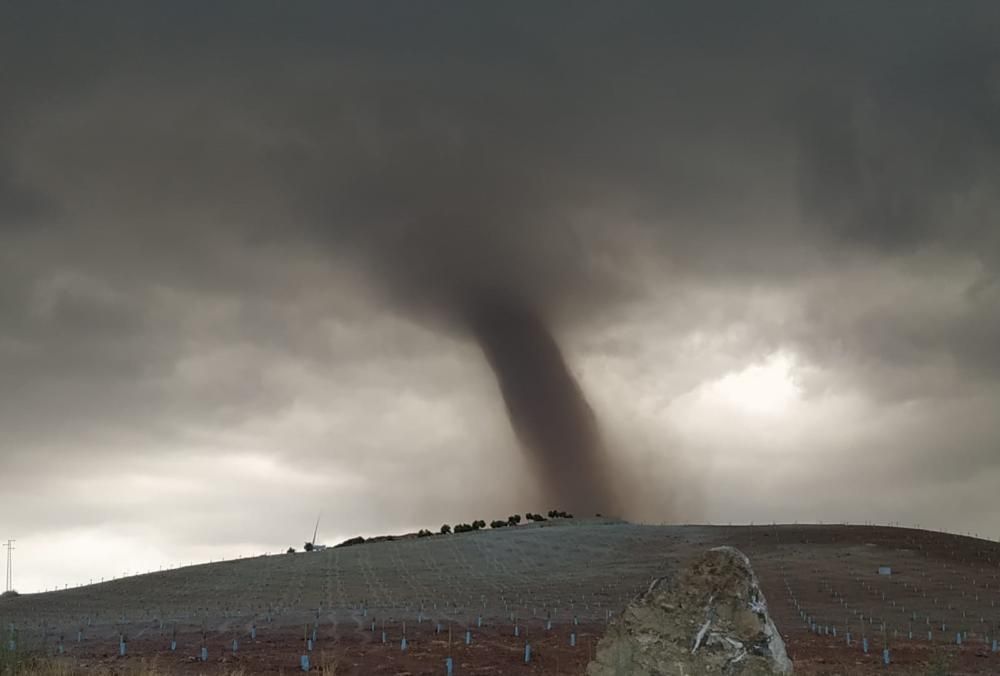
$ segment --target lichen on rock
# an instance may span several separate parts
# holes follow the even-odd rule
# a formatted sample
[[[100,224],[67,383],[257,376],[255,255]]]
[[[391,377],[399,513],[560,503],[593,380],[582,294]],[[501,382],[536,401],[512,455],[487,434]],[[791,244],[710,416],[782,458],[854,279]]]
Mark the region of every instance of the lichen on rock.
[[[700,676],[705,673],[732,676],[767,676],[792,673],[792,665],[786,654],[783,641],[768,613],[766,601],[747,557],[734,547],[719,547],[710,550],[693,561],[676,575],[655,579],[645,594],[636,599],[611,624],[586,672],[588,676]]]

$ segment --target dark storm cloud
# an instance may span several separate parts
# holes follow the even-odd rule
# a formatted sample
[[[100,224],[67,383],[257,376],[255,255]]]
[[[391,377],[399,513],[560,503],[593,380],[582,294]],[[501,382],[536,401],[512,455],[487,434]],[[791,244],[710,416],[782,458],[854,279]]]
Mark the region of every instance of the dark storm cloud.
[[[670,334],[706,327],[723,331],[736,320],[753,327],[735,350],[754,358],[785,345],[894,402],[942,392],[940,374],[953,368],[990,388],[996,381],[998,237],[1000,12],[994,3],[787,3],[488,4],[453,6],[407,3],[340,7],[243,3],[228,14],[196,2],[147,5],[21,3],[0,19],[0,233],[3,237],[0,346],[5,428],[17,430],[18,452],[85,427],[119,427],[149,442],[240,422],[295,405],[297,384],[268,382],[259,365],[299,361],[351,388],[405,381],[427,397],[455,396],[463,377],[413,366],[437,351],[461,351],[472,336],[463,311],[480,293],[523,299],[558,340],[600,330],[626,307],[669,319]],[[755,290],[785,294],[791,318],[755,317],[744,295]],[[920,280],[926,270],[942,277],[923,294],[883,291]],[[386,313],[420,325],[385,328]],[[717,292],[706,305],[691,301],[704,287]],[[47,402],[59,411],[56,422],[39,412]],[[617,337],[627,355],[636,335]]]
[[[769,10],[730,7],[730,21],[719,23],[715,9],[638,5],[618,16],[589,5],[569,11],[518,11],[479,7],[447,12],[397,6],[377,12],[251,9],[227,17],[186,8],[141,14],[85,12],[79,31],[41,14],[21,34],[63,40],[83,56],[62,68],[37,48],[17,55],[38,77],[13,77],[23,119],[47,112],[60,135],[50,152],[66,162],[85,188],[107,192],[127,174],[131,188],[103,208],[145,221],[154,208],[175,232],[203,226],[177,221],[209,210],[222,217],[212,227],[239,231],[243,237],[285,237],[288,227],[326,239],[330,248],[361,256],[406,303],[445,303],[471,285],[509,284],[554,312],[569,305],[590,308],[629,293],[627,264],[637,244],[621,236],[620,225],[643,225],[654,253],[677,265],[709,268],[730,249],[762,243],[753,253],[781,267],[783,249],[810,235],[776,222],[799,197],[815,225],[853,242],[906,245],[936,240],[961,225],[965,247],[977,246],[988,225],[953,202],[979,198],[966,209],[985,209],[996,170],[996,108],[994,10],[931,5],[897,11],[820,10],[784,5]],[[737,263],[759,274],[760,262]],[[52,99],[73,125],[53,113]],[[198,245],[181,240],[185,254]]]
[[[936,43],[934,52],[903,55],[866,79],[814,94],[802,122],[803,194],[806,210],[829,225],[838,236],[886,251],[909,250],[937,240],[967,250],[977,250],[996,261],[998,242],[993,221],[999,195],[996,179],[1000,172],[1000,134],[995,123],[1000,97],[998,54],[995,42],[979,42],[975,30],[967,43],[955,34],[952,42]]]
[[[0,214],[0,220],[6,228],[15,229],[21,224],[36,221],[42,206],[41,201],[38,196],[22,189],[12,181],[9,177],[4,175],[4,170],[0,166],[0,206],[3,210]]]

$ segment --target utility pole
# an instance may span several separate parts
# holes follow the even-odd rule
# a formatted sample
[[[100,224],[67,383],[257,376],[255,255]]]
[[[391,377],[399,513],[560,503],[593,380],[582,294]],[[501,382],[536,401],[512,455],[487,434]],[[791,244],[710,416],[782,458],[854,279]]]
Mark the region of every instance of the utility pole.
[[[6,585],[6,591],[12,591],[12,553],[15,548],[13,543],[17,540],[9,539],[4,545],[7,549]]]

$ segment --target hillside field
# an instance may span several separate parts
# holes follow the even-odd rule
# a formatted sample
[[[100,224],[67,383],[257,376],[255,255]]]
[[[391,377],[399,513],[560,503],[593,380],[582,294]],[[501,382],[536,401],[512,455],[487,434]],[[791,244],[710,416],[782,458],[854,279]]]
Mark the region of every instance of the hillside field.
[[[581,674],[608,621],[635,595],[707,547],[733,544],[750,556],[798,674],[1000,674],[1000,653],[993,651],[1000,623],[1000,545],[987,540],[902,528],[834,525],[654,526],[592,519],[555,521],[494,530],[372,543],[308,553],[272,555],[182,568],[64,590],[0,600],[4,645],[12,631],[18,653],[43,653],[81,669],[121,670],[142,660],[170,673],[293,673],[306,653],[312,668],[340,674],[445,674],[445,659],[451,656],[455,674]],[[531,644],[531,662],[524,662],[525,643]],[[891,566],[892,575],[879,575],[879,566]],[[883,649],[889,648],[890,665],[883,666]],[[126,657],[119,657],[121,636],[125,638]]]

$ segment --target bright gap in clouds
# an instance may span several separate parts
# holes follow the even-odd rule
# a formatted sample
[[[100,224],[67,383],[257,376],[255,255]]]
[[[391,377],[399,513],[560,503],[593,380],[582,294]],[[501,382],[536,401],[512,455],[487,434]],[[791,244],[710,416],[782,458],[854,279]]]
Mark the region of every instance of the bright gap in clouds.
[[[801,364],[794,353],[779,350],[756,362],[749,362],[713,380],[707,380],[688,392],[672,400],[666,412],[668,424],[688,453],[694,453],[730,464],[801,448],[804,440],[826,433],[832,420],[840,414],[835,400],[805,400],[805,388],[798,382],[803,370],[809,370],[809,366]]]
[[[761,363],[751,365],[740,371],[730,373],[720,379],[705,386],[702,395],[709,401],[723,404],[749,414],[765,416],[776,416],[786,413],[792,404],[800,398],[801,390],[794,377],[795,361],[792,355],[782,352],[776,352]]]

